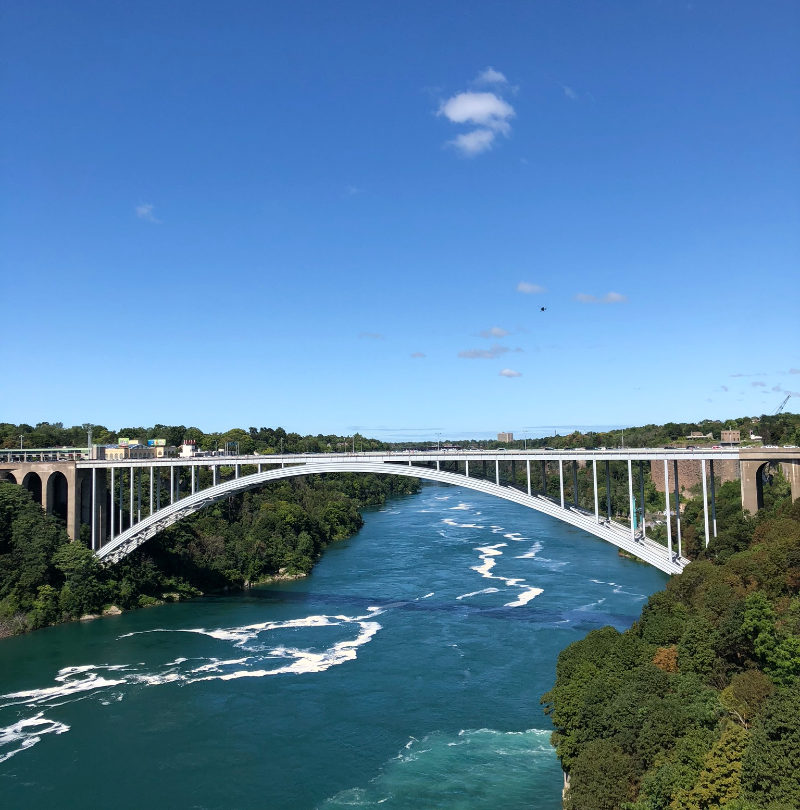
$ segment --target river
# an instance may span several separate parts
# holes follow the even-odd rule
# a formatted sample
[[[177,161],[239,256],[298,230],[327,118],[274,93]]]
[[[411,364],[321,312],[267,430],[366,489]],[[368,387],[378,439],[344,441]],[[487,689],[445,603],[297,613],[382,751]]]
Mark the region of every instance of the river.
[[[538,699],[552,684],[559,650],[606,623],[624,629],[637,617],[647,595],[663,587],[668,577],[655,569],[620,557],[612,546],[532,510],[463,488],[431,485],[365,514],[365,526],[354,538],[329,547],[309,578],[228,596],[210,597],[51,628],[0,642],[0,798],[8,808],[337,808],[492,808],[560,809],[561,771],[549,742],[550,726]]]

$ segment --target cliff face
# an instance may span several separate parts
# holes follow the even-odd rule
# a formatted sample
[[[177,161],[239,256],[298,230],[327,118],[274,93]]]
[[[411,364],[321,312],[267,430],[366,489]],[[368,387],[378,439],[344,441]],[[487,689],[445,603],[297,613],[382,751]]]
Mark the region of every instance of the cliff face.
[[[701,483],[701,462],[693,460],[679,460],[678,465],[678,479],[681,492]],[[714,462],[714,475],[722,483],[740,479],[740,471],[739,462],[735,460],[721,460]],[[651,466],[651,477],[658,492],[665,492],[664,466],[662,461],[652,461]],[[670,491],[674,493],[674,475],[672,462],[669,462],[669,477]],[[709,465],[707,465],[707,475],[710,475]]]

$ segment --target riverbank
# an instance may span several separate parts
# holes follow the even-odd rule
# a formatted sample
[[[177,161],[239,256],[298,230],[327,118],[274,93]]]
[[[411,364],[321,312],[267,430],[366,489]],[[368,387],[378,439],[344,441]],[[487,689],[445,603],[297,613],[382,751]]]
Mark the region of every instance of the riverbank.
[[[353,536],[364,523],[359,510],[420,489],[417,480],[384,476],[338,474],[277,482],[256,492],[244,493],[213,505],[166,530],[116,565],[104,568],[82,542],[70,543],[60,523],[43,513],[22,487],[0,481],[0,638],[90,616],[102,616],[104,610],[112,606],[124,611],[195,598],[207,594],[240,591],[257,584],[288,581],[308,574],[329,544]]]

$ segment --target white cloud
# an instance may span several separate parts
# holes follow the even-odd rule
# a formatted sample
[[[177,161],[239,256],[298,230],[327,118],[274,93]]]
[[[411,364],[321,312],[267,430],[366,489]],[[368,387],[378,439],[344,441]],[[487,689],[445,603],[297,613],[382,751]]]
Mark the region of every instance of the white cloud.
[[[511,351],[508,347],[498,345],[494,345],[487,349],[476,349],[466,350],[459,352],[458,357],[466,359],[493,359]]]
[[[503,73],[494,69],[493,67],[489,66],[478,75],[474,81],[474,84],[482,85],[495,84],[507,84],[507,79]]]
[[[627,297],[619,293],[615,292],[608,292],[603,298],[603,302],[608,303],[619,303],[627,301]]]
[[[384,335],[380,333],[368,332],[365,331],[358,334],[359,339],[381,340],[384,339]]]
[[[510,334],[508,331],[500,327],[494,326],[488,329],[482,330],[479,334],[480,336],[486,338],[502,338]]]
[[[566,85],[561,85],[564,94],[568,99],[573,100],[577,100],[578,96],[577,92],[572,88]]]
[[[510,378],[519,377],[523,375],[520,372],[507,368],[500,371],[498,375]]]
[[[512,106],[495,94],[490,92],[461,92],[442,103],[439,109],[439,115],[443,115],[453,123],[465,123],[477,125],[501,132],[506,133],[510,130],[509,119],[514,118],[515,112]]]
[[[149,203],[145,203],[135,206],[135,213],[137,217],[145,221],[155,224],[161,224],[161,220],[157,219],[154,214],[154,205]]]
[[[481,92],[465,91],[454,95],[440,104],[437,115],[446,117],[451,123],[469,125],[473,127],[470,131],[462,133],[446,143],[457,148],[464,156],[472,157],[492,148],[498,134],[509,135],[511,130],[510,120],[515,117],[515,109],[497,93],[485,91]],[[502,73],[492,68],[488,68],[478,76],[478,83],[487,84],[505,84],[506,80]]]
[[[346,185],[344,191],[345,196],[349,197],[357,195],[363,193],[363,189],[354,185]]]
[[[409,356],[412,358],[416,359],[425,358],[427,354],[420,352],[414,352]]]
[[[616,292],[609,292],[599,298],[593,294],[578,293],[575,297],[576,300],[583,303],[605,303],[609,304],[626,302],[628,297]]]
[[[536,294],[546,292],[545,288],[537,284],[523,281],[520,281],[517,286],[517,291],[526,294]]]
[[[472,157],[477,155],[492,148],[496,135],[493,131],[485,129],[477,129],[467,133],[462,133],[452,140],[448,141],[448,145],[452,145],[462,153],[465,157]]]

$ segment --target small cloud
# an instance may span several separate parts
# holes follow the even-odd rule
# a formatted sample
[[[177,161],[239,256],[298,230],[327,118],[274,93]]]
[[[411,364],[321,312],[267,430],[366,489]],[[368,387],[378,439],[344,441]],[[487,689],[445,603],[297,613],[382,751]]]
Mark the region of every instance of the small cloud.
[[[135,213],[138,218],[154,224],[161,224],[161,220],[157,219],[154,214],[154,205],[149,203],[135,205]]]
[[[492,148],[498,134],[510,135],[510,121],[516,114],[514,108],[496,93],[467,91],[459,93],[440,103],[437,115],[446,117],[451,123],[471,125],[475,127],[468,132],[463,133],[447,143],[460,151],[464,156],[472,157]],[[505,77],[493,69],[488,69],[482,73],[481,77],[489,76],[492,84],[505,83]]]
[[[782,392],[783,390],[781,386],[779,385],[774,385],[771,390],[774,392]]]
[[[510,334],[508,331],[500,327],[494,326],[488,329],[483,330],[478,334],[484,338],[502,338]]]
[[[572,88],[566,85],[561,84],[561,86],[565,96],[571,100],[577,100],[578,96],[577,92]]]
[[[360,332],[358,336],[359,339],[380,340],[384,340],[384,335],[380,333],[368,332]]]
[[[751,387],[766,387],[766,383],[765,383],[761,381],[755,381],[751,382]]]
[[[479,85],[502,84],[507,84],[507,79],[503,73],[494,69],[493,67],[489,66],[480,73],[476,78],[473,83]]]
[[[509,378],[521,377],[522,375],[520,372],[507,368],[500,371],[498,375]]]
[[[800,369],[796,368],[790,368],[788,372],[790,374],[800,374]]]
[[[730,377],[735,378],[742,378],[751,377],[766,376],[766,374],[762,372],[755,373],[735,373],[730,375]]]
[[[363,189],[359,187],[352,185],[346,185],[344,191],[344,195],[347,197],[351,197],[363,193]]]
[[[453,123],[464,123],[476,125],[500,132],[507,133],[510,127],[509,120],[515,116],[515,112],[512,106],[495,94],[490,92],[463,92],[457,94],[441,104],[438,113],[444,116]]]
[[[477,129],[467,133],[460,134],[452,140],[447,142],[447,144],[453,146],[462,153],[465,157],[473,157],[492,148],[496,135],[494,132],[486,129]]]
[[[723,385],[722,384],[721,389],[724,392],[728,392],[729,390],[729,388],[727,386]]]
[[[498,345],[494,345],[487,349],[477,349],[465,350],[458,353],[458,357],[466,359],[494,359],[510,351],[508,347]]]
[[[420,352],[412,352],[410,356],[411,358],[418,359],[425,358],[427,354]]]
[[[616,303],[621,303],[627,301],[627,297],[617,292],[609,292],[599,298],[595,295],[583,293],[579,293],[575,296],[575,300],[584,303],[605,303],[609,304]]]
[[[520,281],[516,288],[517,291],[524,294],[539,294],[546,292],[545,288],[537,284],[523,281]]]
[[[621,303],[627,301],[626,296],[616,292],[608,292],[603,298],[603,302],[608,303]]]

